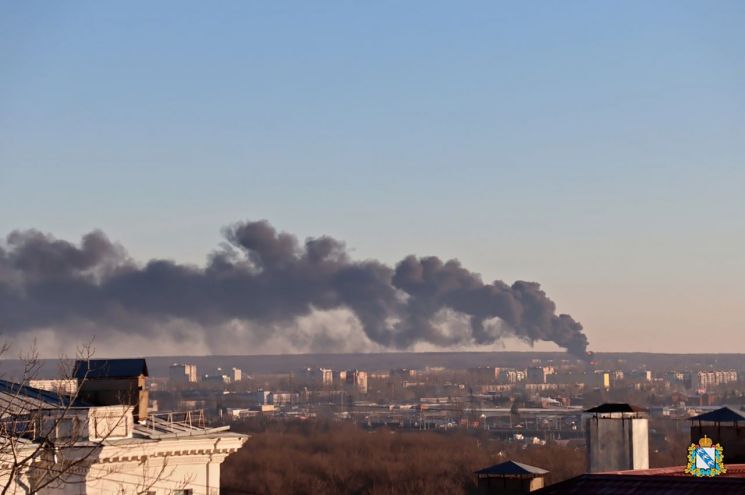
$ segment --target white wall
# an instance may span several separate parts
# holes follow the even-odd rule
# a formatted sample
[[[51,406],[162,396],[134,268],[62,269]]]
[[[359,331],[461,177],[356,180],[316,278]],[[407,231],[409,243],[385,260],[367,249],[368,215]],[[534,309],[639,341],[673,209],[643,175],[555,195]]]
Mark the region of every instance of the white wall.
[[[585,426],[587,439],[588,471],[592,473],[611,471],[639,469],[647,469],[649,465],[648,440],[648,420],[644,418],[618,417],[609,418],[593,416],[588,416],[585,420]]]

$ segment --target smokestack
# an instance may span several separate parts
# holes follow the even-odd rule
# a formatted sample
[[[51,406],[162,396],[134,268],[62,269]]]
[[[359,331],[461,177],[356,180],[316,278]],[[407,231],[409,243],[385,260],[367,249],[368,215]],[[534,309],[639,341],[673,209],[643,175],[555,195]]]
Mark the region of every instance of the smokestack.
[[[281,336],[290,341],[304,340],[313,347],[331,351],[338,340],[338,329],[329,324],[300,335],[297,320],[319,312],[348,311],[359,324],[367,340],[380,348],[407,349],[419,343],[450,347],[492,344],[510,335],[529,343],[551,341],[579,357],[586,357],[587,339],[580,324],[567,314],[557,314],[555,305],[536,282],[518,281],[510,284],[497,280],[487,283],[456,260],[408,256],[392,267],[374,260],[356,261],[350,259],[344,243],[326,236],[299,241],[295,236],[275,230],[267,221],[236,223],[224,229],[225,244],[212,254],[203,268],[155,258],[142,266],[129,258],[125,250],[98,230],[85,235],[78,245],[33,230],[12,232],[0,248],[0,327],[7,334],[16,335],[41,329],[52,329],[61,336],[80,336],[81,327],[95,328],[97,341],[106,342],[106,332],[157,338],[167,332],[182,332],[196,328],[207,344],[231,337],[234,325],[246,325],[244,336],[252,346]]]

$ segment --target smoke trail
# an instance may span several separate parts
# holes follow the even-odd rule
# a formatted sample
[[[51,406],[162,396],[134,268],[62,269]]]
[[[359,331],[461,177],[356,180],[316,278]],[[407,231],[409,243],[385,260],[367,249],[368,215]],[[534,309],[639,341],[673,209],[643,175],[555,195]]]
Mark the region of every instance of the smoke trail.
[[[422,341],[439,346],[491,344],[508,333],[528,342],[551,341],[582,357],[588,344],[581,325],[566,314],[556,315],[555,305],[536,283],[519,281],[509,286],[500,280],[485,284],[478,275],[463,268],[457,260],[443,261],[435,257],[407,257],[392,268],[377,261],[351,261],[344,244],[330,237],[311,238],[302,243],[293,235],[276,231],[267,221],[237,223],[224,229],[225,246],[211,255],[203,268],[164,260],[152,260],[142,266],[132,261],[124,249],[98,231],[86,234],[78,245],[32,230],[11,232],[0,250],[0,331],[15,336],[42,328],[73,336],[81,328],[95,328],[97,332],[121,332],[157,337],[164,332],[179,332],[177,322],[204,333],[206,340],[219,340],[224,329],[235,322],[250,324],[252,341],[271,339],[276,329],[291,328],[300,319],[318,311],[351,310],[369,340],[386,348],[406,349]],[[462,326],[446,324],[454,315],[469,321],[464,331]],[[319,342],[326,342],[328,332],[318,332]]]

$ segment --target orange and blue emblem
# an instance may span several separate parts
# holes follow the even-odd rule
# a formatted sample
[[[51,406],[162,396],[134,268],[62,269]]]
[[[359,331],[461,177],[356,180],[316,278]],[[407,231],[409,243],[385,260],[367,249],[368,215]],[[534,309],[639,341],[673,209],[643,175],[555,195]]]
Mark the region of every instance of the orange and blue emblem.
[[[719,444],[713,444],[712,440],[706,436],[700,439],[698,444],[691,444],[688,450],[688,462],[685,473],[700,477],[711,477],[726,473],[726,469],[724,463],[723,447]]]

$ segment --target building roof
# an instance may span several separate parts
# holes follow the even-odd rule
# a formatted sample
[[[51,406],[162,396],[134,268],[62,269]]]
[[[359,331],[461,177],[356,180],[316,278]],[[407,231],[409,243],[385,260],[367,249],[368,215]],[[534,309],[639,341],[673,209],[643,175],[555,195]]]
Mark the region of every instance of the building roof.
[[[70,406],[77,407],[87,407],[86,403],[79,399],[74,399],[64,394],[43,390],[28,386],[0,379],[0,415],[5,416],[15,416],[28,413],[32,410],[43,409],[51,409],[62,408]]]
[[[722,475],[710,478],[701,478],[690,476],[683,476],[631,474],[585,474],[532,492],[538,495],[668,495],[697,495],[706,494],[729,495],[745,493],[745,478]]]
[[[598,406],[592,408],[585,411],[587,413],[622,413],[643,412],[647,412],[647,409],[637,406],[624,403],[605,403]]]
[[[79,360],[75,362],[74,377],[78,379],[115,378],[127,378],[136,377],[140,375],[148,376],[148,371],[145,359],[137,358],[139,359],[109,359]]]
[[[718,422],[732,422],[745,421],[745,417],[744,417],[731,409],[727,407],[722,407],[722,408],[689,418],[691,420]]]
[[[689,479],[690,475],[684,473],[686,466],[677,466],[656,468],[652,468],[641,470],[632,470],[610,471],[597,474],[618,475],[653,476],[662,476],[685,477]],[[745,464],[726,464],[727,472],[718,476],[718,478],[745,478]]]
[[[536,467],[510,460],[502,463],[496,464],[486,468],[476,471],[475,474],[480,475],[493,475],[498,476],[502,475],[511,476],[524,476],[528,475],[533,476],[539,476],[549,473],[546,470]]]

